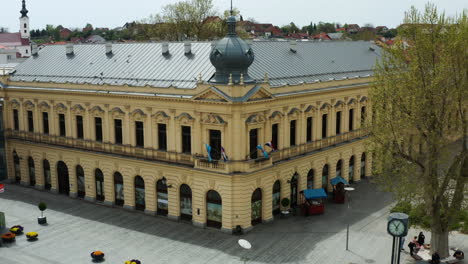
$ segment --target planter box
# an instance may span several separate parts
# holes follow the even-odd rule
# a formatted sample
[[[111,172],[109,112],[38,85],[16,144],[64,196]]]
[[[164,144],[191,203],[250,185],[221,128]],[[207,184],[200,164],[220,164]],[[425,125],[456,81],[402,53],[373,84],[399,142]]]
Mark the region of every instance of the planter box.
[[[37,218],[38,220],[38,224],[42,225],[47,224],[47,218],[45,217],[39,217]]]

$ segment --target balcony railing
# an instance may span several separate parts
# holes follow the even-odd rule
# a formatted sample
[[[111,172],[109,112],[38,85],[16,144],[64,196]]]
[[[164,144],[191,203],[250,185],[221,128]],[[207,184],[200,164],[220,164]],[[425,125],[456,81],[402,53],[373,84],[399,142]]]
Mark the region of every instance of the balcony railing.
[[[191,166],[196,168],[220,173],[249,172],[265,168],[271,166],[275,163],[295,157],[323,149],[335,145],[344,143],[367,136],[368,132],[363,129],[356,130],[299,145],[294,146],[271,152],[268,159],[262,158],[242,160],[216,161],[209,162],[206,157],[167,151],[162,151],[151,148],[146,148],[93,141],[89,140],[69,138],[29,132],[8,129],[5,133],[8,138],[27,140],[40,143],[58,145],[80,149],[121,155],[149,160],[161,161],[180,164]]]

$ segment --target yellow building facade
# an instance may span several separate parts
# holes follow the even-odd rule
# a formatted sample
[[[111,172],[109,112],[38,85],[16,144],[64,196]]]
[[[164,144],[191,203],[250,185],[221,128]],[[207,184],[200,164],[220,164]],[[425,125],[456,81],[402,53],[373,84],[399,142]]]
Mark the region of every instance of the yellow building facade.
[[[314,80],[278,84],[292,67],[262,72],[258,69],[276,65],[262,60],[272,56],[259,54],[251,68],[253,79],[246,72],[226,75],[225,84],[218,64],[212,62],[216,67],[216,78],[212,66],[205,72],[195,67],[206,63],[209,51],[214,59],[227,53],[208,43],[188,44],[181,43],[171,44],[156,43],[140,46],[128,44],[64,46],[48,47],[38,52],[33,50],[33,56],[17,68],[16,72],[0,79],[0,96],[5,101],[3,114],[6,139],[6,155],[9,181],[63,195],[131,210],[139,210],[151,215],[158,215],[181,221],[191,221],[195,226],[219,228],[230,233],[238,226],[247,231],[259,223],[272,221],[280,209],[280,199],[289,198],[293,207],[300,203],[300,190],[323,188],[332,191],[330,180],[337,176],[354,182],[371,174],[371,157],[365,153],[364,142],[367,135],[363,125],[370,116],[367,92],[372,77],[360,70],[336,71],[334,76],[348,74],[337,79],[323,73],[310,75]],[[148,84],[149,78],[123,76],[132,69],[145,70],[145,62],[133,64],[139,50],[154,49],[162,59],[156,68],[166,70],[171,60],[186,60],[186,70],[181,65],[169,70],[171,74],[196,68],[185,81],[164,78],[154,79],[164,84]],[[271,43],[252,44],[253,49],[269,51],[284,48],[284,55],[296,61],[299,55],[307,56],[315,49],[329,49],[336,54],[340,49],[320,43],[295,44],[280,43],[273,49],[263,46]],[[103,69],[113,68],[120,60],[123,69],[113,77]],[[366,53],[370,52],[366,43],[346,44]],[[338,57],[322,63],[332,67],[341,61]],[[109,64],[92,73],[86,73],[104,61]],[[176,81],[191,85],[183,88],[175,86]],[[206,144],[211,147],[211,161],[208,157]],[[248,50],[244,54],[253,58],[252,51]],[[71,68],[69,73],[57,73]],[[90,60],[85,60],[85,53],[89,55]],[[309,69],[307,65],[296,69]],[[264,157],[262,147],[269,156]]]

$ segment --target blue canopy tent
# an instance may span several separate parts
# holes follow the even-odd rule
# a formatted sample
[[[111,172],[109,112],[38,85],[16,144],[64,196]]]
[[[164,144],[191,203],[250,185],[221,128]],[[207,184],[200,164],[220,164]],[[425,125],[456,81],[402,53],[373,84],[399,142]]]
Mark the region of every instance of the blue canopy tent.
[[[337,185],[338,183],[342,183],[346,185],[348,185],[348,182],[346,180],[339,176],[338,176],[334,178],[330,181],[332,185]]]
[[[312,199],[313,199],[327,198],[327,195],[323,188],[319,188],[321,189],[308,189],[303,191],[304,195],[307,200]]]
[[[327,195],[324,189],[320,188],[321,189],[308,189],[301,192],[302,194],[303,200],[301,204],[302,204],[302,212],[305,216],[310,215],[324,214],[324,206],[323,199],[327,198]]]

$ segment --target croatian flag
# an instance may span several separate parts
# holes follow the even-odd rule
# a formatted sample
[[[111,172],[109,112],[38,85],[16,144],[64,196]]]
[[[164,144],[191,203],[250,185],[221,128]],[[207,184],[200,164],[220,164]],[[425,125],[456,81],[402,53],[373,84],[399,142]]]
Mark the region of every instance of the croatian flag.
[[[223,159],[225,162],[228,161],[228,156],[226,155],[225,150],[222,146],[221,148],[221,152]]]
[[[211,146],[207,144],[205,144],[206,149],[207,151],[208,157],[208,161],[210,162],[212,161],[211,152]]]
[[[264,144],[273,150],[273,151],[276,150],[272,142],[270,141],[266,143]]]
[[[265,158],[269,158],[268,154],[261,145],[258,145],[257,148],[258,149],[261,151],[262,151],[263,155]]]

